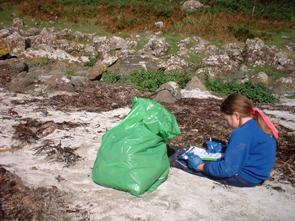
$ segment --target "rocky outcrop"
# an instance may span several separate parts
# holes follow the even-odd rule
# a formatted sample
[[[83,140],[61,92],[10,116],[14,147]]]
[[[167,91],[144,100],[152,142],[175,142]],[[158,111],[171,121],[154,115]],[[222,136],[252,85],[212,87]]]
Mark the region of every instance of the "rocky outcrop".
[[[265,44],[261,39],[257,38],[253,39],[247,39],[244,51],[244,58],[248,65],[259,66],[271,66],[277,69],[282,69],[286,68],[288,69],[292,67],[294,68],[294,63],[292,59],[289,59],[287,54],[281,51],[280,51],[275,47],[270,47]]]
[[[145,45],[144,50],[145,52],[149,52],[153,55],[157,57],[163,56],[163,55],[167,54],[167,53],[169,49],[169,45],[164,37],[157,35],[153,35],[149,40],[147,44]]]
[[[294,53],[294,44],[289,44],[283,49],[268,45],[262,40],[258,38],[252,39],[247,39],[245,43],[230,43],[222,46],[213,44],[198,36],[193,36],[182,39],[177,42],[177,50],[169,50],[171,47],[162,32],[153,33],[147,31],[144,36],[134,34],[127,38],[116,36],[100,36],[93,34],[83,33],[69,29],[65,29],[58,31],[53,28],[44,28],[41,30],[37,28],[31,28],[23,30],[24,25],[22,19],[16,18],[10,27],[0,29],[0,37],[4,39],[11,47],[11,54],[21,57],[32,58],[47,58],[51,60],[64,61],[71,63],[77,63],[82,65],[91,58],[97,59],[99,63],[105,66],[104,70],[118,71],[122,74],[126,74],[143,69],[146,70],[156,70],[160,69],[166,72],[176,71],[189,72],[194,72],[200,79],[204,79],[205,74],[213,78],[223,76],[243,82],[249,79],[276,87],[276,85],[285,85],[280,88],[289,88],[290,77],[290,73],[295,70],[294,60],[287,53]],[[272,79],[267,76],[267,71],[250,78],[249,71],[253,71],[256,66],[266,67],[271,67],[276,70],[288,73],[274,83]],[[94,79],[102,74],[90,74],[90,79]],[[146,39],[148,41],[145,45],[138,48]],[[190,3],[197,1],[186,1],[184,5]],[[162,27],[162,22],[156,24]]]

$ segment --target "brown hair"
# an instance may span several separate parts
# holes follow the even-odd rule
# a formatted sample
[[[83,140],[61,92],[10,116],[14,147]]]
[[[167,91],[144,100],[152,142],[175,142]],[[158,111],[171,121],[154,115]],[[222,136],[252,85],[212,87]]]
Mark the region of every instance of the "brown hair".
[[[220,107],[221,112],[227,115],[231,115],[235,113],[233,112],[237,112],[240,114],[241,118],[244,117],[254,117],[258,123],[262,130],[268,134],[272,135],[272,132],[258,113],[254,114],[253,109],[254,106],[251,100],[244,96],[240,94],[236,93],[229,95],[222,103]]]

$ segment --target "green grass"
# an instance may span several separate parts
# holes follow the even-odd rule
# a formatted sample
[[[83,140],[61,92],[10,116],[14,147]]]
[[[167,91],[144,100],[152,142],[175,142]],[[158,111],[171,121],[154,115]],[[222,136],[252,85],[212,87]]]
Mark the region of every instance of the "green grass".
[[[250,99],[255,103],[273,103],[278,100],[265,85],[260,83],[255,83],[250,81],[240,84],[236,83],[232,81],[224,81],[220,79],[212,80],[208,78],[205,83],[207,88],[212,91],[222,96],[227,96],[230,94],[234,93],[238,93],[242,94]]]
[[[294,1],[286,0],[238,0],[240,1],[234,0],[217,0],[213,1],[209,0],[203,0],[202,3],[207,3],[213,6],[207,9],[207,10],[213,13],[222,12],[226,12],[232,14],[234,14],[238,12],[249,15],[253,14],[265,17],[271,19],[290,19],[294,18],[295,14],[295,6]]]
[[[68,70],[67,69],[66,74],[68,77],[75,76],[76,76],[76,72],[75,71],[71,69],[72,70]]]
[[[275,31],[275,30],[266,32],[270,35],[271,35],[271,39],[265,41],[267,42],[267,43],[276,45],[281,46],[285,45],[291,42],[295,43],[295,29],[290,28],[290,29],[279,30]]]
[[[89,61],[85,62],[84,65],[86,67],[93,67],[96,63],[98,59],[99,58],[89,58]]]
[[[5,26],[11,25],[12,21],[13,21],[13,17],[11,15],[17,11],[15,6],[11,4],[0,4],[0,26],[4,25]],[[18,16],[18,13],[17,14]]]
[[[173,54],[177,54],[176,53],[178,50],[177,44],[178,42],[186,37],[184,34],[178,33],[165,33],[164,36],[166,39],[166,40],[170,47],[169,49],[169,53]]]
[[[147,44],[149,40],[147,36],[143,35],[142,34],[138,42],[136,48],[135,46],[135,51],[137,52],[142,49],[143,49],[146,44]]]
[[[111,84],[116,83],[122,83],[124,81],[124,77],[122,76],[117,72],[107,72],[103,74],[103,81],[104,81]]]
[[[8,26],[12,24],[13,18],[12,14],[15,13],[17,17],[18,16],[19,16],[24,19],[25,26],[25,30],[31,27],[36,27],[41,29],[45,27],[49,28],[50,27],[54,27],[58,30],[64,29],[66,28],[70,29],[74,31],[79,31],[85,33],[95,33],[101,35],[110,35],[106,31],[102,29],[102,27],[96,25],[95,22],[85,18],[79,18],[79,22],[77,23],[73,23],[68,21],[64,18],[65,19],[59,19],[55,21],[43,20],[37,19],[33,19],[29,16],[23,16],[21,12],[18,10],[17,5],[13,5],[8,3],[0,3],[0,21],[1,21],[0,25]]]
[[[240,1],[232,0],[202,0],[201,2],[211,6],[206,10],[212,13],[223,12],[234,14],[238,12],[246,14],[255,14],[269,18],[276,19],[287,19],[294,18],[295,5],[293,1],[287,0],[274,0],[270,1],[264,0],[238,0]],[[142,7],[149,8],[155,11],[155,13],[162,16],[170,17],[174,14],[173,7],[179,7],[183,1],[159,0],[140,0],[142,1],[134,0],[125,1],[123,0],[59,0],[56,2],[63,3],[67,3],[82,4],[86,5],[93,4],[99,5],[118,6],[123,8],[130,7],[137,5],[141,5]]]
[[[186,60],[187,62],[192,63],[199,66],[202,64],[202,60],[206,57],[206,54],[204,53],[189,53],[189,57]]]

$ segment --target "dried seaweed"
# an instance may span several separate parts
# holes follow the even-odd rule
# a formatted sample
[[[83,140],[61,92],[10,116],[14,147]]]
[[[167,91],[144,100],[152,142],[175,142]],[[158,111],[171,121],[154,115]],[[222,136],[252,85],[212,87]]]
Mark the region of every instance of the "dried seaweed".
[[[73,220],[73,218],[81,220],[89,220],[87,212],[80,209],[80,211],[69,212],[69,207],[64,199],[67,199],[66,193],[60,191],[54,185],[50,188],[46,188],[42,187],[35,189],[30,188],[24,185],[20,178],[5,169],[0,165],[0,220],[20,220],[18,221],[37,220],[59,221],[66,220]]]
[[[50,140],[45,140],[42,145],[35,148],[34,149],[35,153],[33,154],[37,155],[44,154],[46,155],[46,160],[50,161],[63,162],[64,162],[66,167],[73,166],[77,161],[81,159],[81,158],[82,157],[75,153],[75,149],[66,146],[64,147],[62,146],[61,141],[57,144]]]
[[[56,123],[52,121],[41,122],[36,120],[37,119],[26,118],[28,119],[23,119],[25,122],[14,126],[15,130],[13,137],[15,139],[20,140],[29,144],[52,133],[57,129],[63,130],[65,129],[74,128],[82,125],[80,124],[69,122]]]

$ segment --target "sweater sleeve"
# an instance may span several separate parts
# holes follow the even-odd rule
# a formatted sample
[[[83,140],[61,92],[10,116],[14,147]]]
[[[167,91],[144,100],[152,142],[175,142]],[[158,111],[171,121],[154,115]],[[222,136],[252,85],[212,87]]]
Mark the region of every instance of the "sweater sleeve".
[[[216,177],[230,177],[238,173],[243,162],[247,154],[248,148],[249,145],[247,139],[248,141],[247,136],[242,136],[242,135],[239,130],[237,130],[232,133],[231,137],[224,156],[224,159],[220,161],[216,162],[214,162],[206,163],[205,169],[205,173]]]

